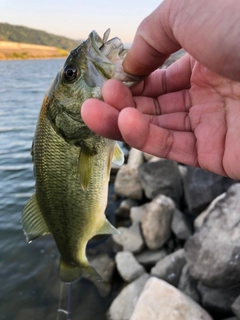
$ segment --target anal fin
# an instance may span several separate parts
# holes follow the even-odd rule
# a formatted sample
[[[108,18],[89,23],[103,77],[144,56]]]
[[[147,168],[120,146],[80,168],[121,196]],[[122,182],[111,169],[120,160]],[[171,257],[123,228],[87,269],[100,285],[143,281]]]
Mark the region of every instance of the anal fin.
[[[21,223],[28,242],[30,242],[36,238],[37,238],[43,235],[50,233],[50,231],[44,219],[38,204],[37,199],[35,194],[34,194],[24,208],[22,214]]]
[[[105,219],[101,227],[97,232],[96,235],[105,234],[120,234],[119,230],[114,227],[107,219]]]

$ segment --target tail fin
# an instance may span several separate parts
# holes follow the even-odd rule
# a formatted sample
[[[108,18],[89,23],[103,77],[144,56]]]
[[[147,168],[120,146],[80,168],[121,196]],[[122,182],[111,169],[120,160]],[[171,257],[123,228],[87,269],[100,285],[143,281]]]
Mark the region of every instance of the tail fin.
[[[60,257],[60,261],[59,274],[61,280],[66,283],[70,283],[79,280],[82,276],[86,276],[89,275],[100,281],[102,279],[101,277],[93,267],[88,263],[85,265],[74,265],[68,264],[61,259]]]

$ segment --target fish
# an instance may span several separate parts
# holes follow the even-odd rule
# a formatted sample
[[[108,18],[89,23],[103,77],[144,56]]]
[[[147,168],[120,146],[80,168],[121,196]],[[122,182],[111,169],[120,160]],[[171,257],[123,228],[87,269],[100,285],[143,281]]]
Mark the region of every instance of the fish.
[[[23,209],[21,221],[26,238],[29,243],[41,236],[51,233],[54,239],[60,254],[59,271],[59,278],[67,284],[78,280],[83,276],[92,276],[97,279],[102,278],[90,264],[86,255],[86,247],[89,240],[96,235],[120,233],[108,220],[105,215],[105,210],[107,203],[108,187],[111,165],[112,161],[120,166],[124,161],[124,155],[117,142],[100,136],[96,134],[88,128],[81,117],[81,107],[84,101],[89,98],[102,99],[101,89],[105,81],[112,78],[119,80],[129,87],[141,81],[141,77],[128,74],[123,71],[122,63],[127,53],[120,39],[116,37],[109,40],[110,29],[108,29],[101,38],[96,31],[92,31],[86,40],[70,52],[64,64],[55,77],[43,100],[35,132],[31,151],[35,181],[35,192]]]

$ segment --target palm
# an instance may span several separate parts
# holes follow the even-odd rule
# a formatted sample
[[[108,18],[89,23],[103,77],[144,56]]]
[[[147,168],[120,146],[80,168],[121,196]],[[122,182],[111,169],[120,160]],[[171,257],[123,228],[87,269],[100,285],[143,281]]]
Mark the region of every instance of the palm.
[[[191,78],[191,86],[188,92],[191,104],[188,110],[189,124],[195,136],[195,148],[199,166],[205,169],[221,174],[225,174],[234,178],[240,175],[240,168],[236,176],[236,169],[233,172],[232,168],[237,168],[240,160],[239,144],[240,128],[239,124],[240,116],[240,83],[221,77],[213,73],[198,63],[195,62]]]
[[[125,112],[124,123],[122,118],[119,125],[124,139],[133,146],[146,152],[194,166],[198,166],[207,170],[234,178],[240,177],[240,168],[236,171],[240,162],[240,147],[239,143],[240,133],[240,83],[222,77],[212,72],[194,60],[187,54],[183,61],[179,61],[178,65],[172,66],[172,72],[167,72],[164,76],[158,71],[162,81],[156,81],[156,75],[153,83],[160,83],[161,89],[154,87],[152,82],[147,80],[140,96],[138,94],[139,88],[135,89],[134,106],[143,114],[148,123],[148,133],[144,128],[143,122],[137,114],[129,110]],[[185,69],[187,59],[189,68],[188,75],[184,77],[181,72],[184,68],[179,64],[183,63]],[[160,91],[160,95],[156,95],[156,90]],[[177,77],[174,83],[173,76]],[[150,96],[155,98],[145,98]]]
[[[82,116],[87,125],[98,134],[116,140],[123,139],[131,146],[143,151],[157,156],[172,159],[193,166],[197,166],[221,175],[226,175],[236,179],[240,179],[240,143],[240,83],[222,77],[210,71],[194,60],[189,55],[185,55],[182,59],[171,66],[165,71],[158,70],[131,91],[119,81],[113,80],[107,81],[103,88],[103,94],[104,102],[93,99],[86,101],[82,109]]]

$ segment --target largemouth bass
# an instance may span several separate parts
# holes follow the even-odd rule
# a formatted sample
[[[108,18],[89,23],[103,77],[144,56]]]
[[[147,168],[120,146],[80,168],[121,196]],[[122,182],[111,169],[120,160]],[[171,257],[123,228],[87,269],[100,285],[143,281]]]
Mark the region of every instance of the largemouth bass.
[[[34,164],[34,173],[36,181],[36,192],[24,208],[22,215],[22,225],[28,242],[45,234],[52,233],[61,256],[60,261],[59,274],[62,282],[73,282],[85,275],[89,274],[100,278],[96,270],[90,265],[86,256],[86,244],[94,236],[100,234],[113,234],[118,232],[106,218],[104,213],[107,203],[108,183],[112,161],[122,165],[124,158],[123,153],[116,142],[97,135],[88,128],[83,121],[80,114],[81,106],[85,100],[92,97],[102,99],[101,89],[106,79],[115,78],[130,86],[140,81],[140,78],[126,74],[122,69],[122,62],[127,52],[119,38],[108,39],[110,29],[106,30],[103,39],[94,31],[91,32],[88,39],[75,49],[70,52],[63,67],[56,76],[43,101],[35,133],[32,149],[32,156]]]

